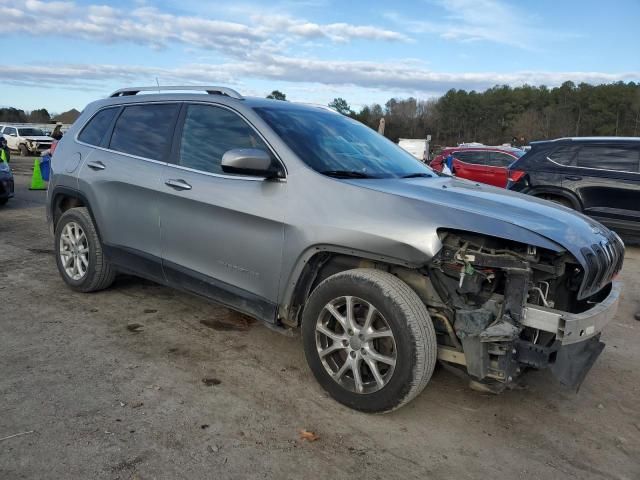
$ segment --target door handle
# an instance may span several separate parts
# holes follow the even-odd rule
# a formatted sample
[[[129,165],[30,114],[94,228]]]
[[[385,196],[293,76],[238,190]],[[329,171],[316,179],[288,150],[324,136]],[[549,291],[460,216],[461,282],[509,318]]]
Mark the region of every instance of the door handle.
[[[582,180],[582,177],[580,176],[565,176],[565,177],[567,180],[578,181]]]
[[[193,187],[185,181],[181,179],[170,179],[166,181],[165,180],[165,184],[177,190],[189,190]]]
[[[97,171],[98,170],[103,170],[107,167],[100,161],[89,161],[91,162],[87,162],[87,166],[92,169]]]

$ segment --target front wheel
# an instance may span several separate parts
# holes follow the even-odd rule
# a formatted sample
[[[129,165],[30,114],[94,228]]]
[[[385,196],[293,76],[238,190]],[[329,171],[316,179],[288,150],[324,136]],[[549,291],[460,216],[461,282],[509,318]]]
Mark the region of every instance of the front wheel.
[[[387,412],[398,408],[411,400],[423,390],[432,375],[437,355],[437,345],[434,327],[426,308],[416,293],[405,283],[390,273],[372,269],[355,269],[336,274],[323,281],[312,293],[305,306],[302,324],[302,332],[306,359],[317,380],[333,398],[347,406],[365,412]]]
[[[91,292],[104,289],[111,285],[116,275],[115,269],[104,256],[102,245],[88,210],[84,206],[67,210],[58,221],[55,231],[55,250],[57,267],[63,279],[72,289],[82,292]]]
[[[20,146],[19,144],[19,149],[21,156],[26,157],[29,155],[29,152],[26,146],[27,145],[22,144]]]

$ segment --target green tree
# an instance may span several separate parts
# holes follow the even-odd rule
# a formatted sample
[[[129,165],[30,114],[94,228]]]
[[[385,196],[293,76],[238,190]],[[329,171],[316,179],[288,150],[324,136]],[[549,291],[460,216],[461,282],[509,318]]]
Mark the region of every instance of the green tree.
[[[353,116],[354,113],[349,105],[345,99],[341,98],[336,98],[328,104],[329,107],[334,109],[340,113],[347,116]]]
[[[286,95],[278,90],[275,90],[270,93],[266,98],[271,99],[286,101]]]

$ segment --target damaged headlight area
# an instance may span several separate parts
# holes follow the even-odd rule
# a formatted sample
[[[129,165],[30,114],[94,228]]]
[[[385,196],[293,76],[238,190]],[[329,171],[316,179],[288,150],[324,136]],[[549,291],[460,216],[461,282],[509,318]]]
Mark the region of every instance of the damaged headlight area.
[[[601,329],[615,313],[619,291],[610,283],[590,297],[580,300],[578,295],[584,275],[582,267],[569,252],[555,252],[496,238],[460,232],[439,232],[443,247],[431,263],[427,272],[438,300],[428,302],[438,335],[440,360],[470,375],[476,387],[496,392],[505,388],[528,368],[549,368],[563,384],[577,389],[605,345],[599,341]]]

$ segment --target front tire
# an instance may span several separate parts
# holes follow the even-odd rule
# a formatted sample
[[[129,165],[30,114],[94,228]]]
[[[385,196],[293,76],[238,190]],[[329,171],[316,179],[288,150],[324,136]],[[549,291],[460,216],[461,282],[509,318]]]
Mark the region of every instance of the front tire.
[[[27,157],[29,153],[28,149],[27,149],[26,145],[22,144],[19,146],[20,155],[24,157]]]
[[[101,290],[110,286],[115,278],[116,273],[115,269],[104,256],[102,245],[88,210],[84,206],[67,210],[58,221],[55,231],[55,251],[57,267],[64,281],[74,290],[85,293]]]
[[[357,410],[374,413],[389,412],[409,402],[423,390],[432,375],[437,355],[437,345],[434,327],[425,305],[408,285],[390,273],[372,269],[355,269],[338,273],[324,280],[312,293],[305,306],[302,323],[302,333],[306,359],[316,379],[329,394],[340,403]]]

